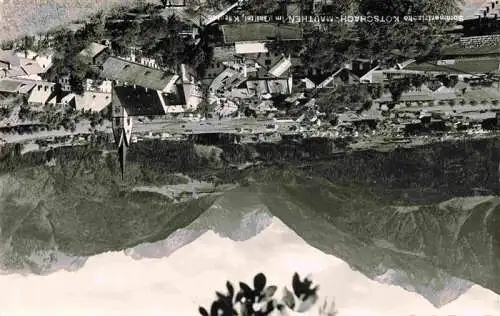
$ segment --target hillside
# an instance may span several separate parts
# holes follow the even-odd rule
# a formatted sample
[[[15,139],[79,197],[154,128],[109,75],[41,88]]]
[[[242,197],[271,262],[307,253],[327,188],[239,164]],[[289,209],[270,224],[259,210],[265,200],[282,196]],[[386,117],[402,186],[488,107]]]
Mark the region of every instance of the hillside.
[[[413,165],[402,174],[391,174],[385,166],[398,160],[398,153],[369,153],[346,156],[328,160],[318,158],[284,165],[277,159],[271,159],[260,149],[262,165],[241,170],[230,168],[229,149],[222,145],[221,160],[214,159],[211,150],[202,150],[192,143],[167,143],[158,144],[156,156],[136,147],[130,157],[126,181],[120,182],[114,156],[95,149],[63,148],[49,154],[31,153],[18,157],[7,154],[0,169],[17,164],[18,168],[2,176],[0,188],[0,243],[3,255],[2,269],[14,272],[47,274],[61,268],[76,270],[83,268],[88,257],[105,252],[135,248],[126,252],[133,258],[157,258],[169,255],[210,230],[236,241],[244,241],[256,235],[269,225],[269,218],[277,217],[313,247],[340,258],[368,277],[419,293],[437,307],[454,300],[476,283],[499,293],[499,249],[495,246],[494,237],[500,230],[498,197],[456,199],[446,202],[451,194],[474,192],[471,188],[482,186],[495,190],[495,182],[481,175],[497,167],[495,143],[481,142],[454,144],[454,152],[441,146],[422,148],[404,154]],[[194,193],[189,190],[189,178],[219,184],[210,189],[199,189]],[[187,188],[180,201],[159,193],[175,186]],[[147,242],[163,241],[166,237],[163,250],[148,246]],[[151,192],[134,192],[136,187],[151,188]],[[439,166],[445,166],[440,177],[435,176]],[[460,173],[462,182],[451,182],[452,176],[458,178]],[[294,154],[301,156],[302,147],[297,146]],[[221,185],[240,183],[237,189]]]

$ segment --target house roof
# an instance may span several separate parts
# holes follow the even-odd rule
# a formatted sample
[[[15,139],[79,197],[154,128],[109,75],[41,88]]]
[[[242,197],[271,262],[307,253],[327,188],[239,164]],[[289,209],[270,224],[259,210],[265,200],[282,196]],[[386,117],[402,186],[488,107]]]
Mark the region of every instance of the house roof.
[[[322,81],[316,86],[319,88],[323,88],[327,87],[338,78],[343,82],[348,84],[354,82],[359,82],[360,78],[356,75],[349,69],[344,67],[342,67],[331,75]]]
[[[236,52],[235,45],[231,45],[229,46],[217,46],[213,48],[213,58],[216,60],[229,60],[237,58],[235,56]]]
[[[20,61],[14,50],[1,50],[0,48],[0,61],[10,64],[12,66],[18,66],[20,65]]]
[[[471,89],[467,89],[465,93],[461,98],[479,101],[488,100],[493,99],[500,100],[500,91],[497,89],[493,87],[480,87],[482,88]]]
[[[485,58],[467,58],[438,61],[434,63],[413,63],[407,66],[404,70],[410,70],[428,72],[450,73],[461,74],[468,74],[473,73],[473,74],[496,73],[500,72],[500,57],[492,58],[483,57]]]
[[[241,24],[232,24],[222,25],[222,31],[225,44],[230,44],[238,42],[270,41],[278,38],[282,40],[301,40],[303,37],[302,29],[300,27],[293,25],[288,25],[268,23],[245,23]]]
[[[15,93],[20,93],[24,94],[29,92],[36,84],[34,83],[18,81],[19,80],[4,79],[0,81],[0,92]]]
[[[127,112],[131,116],[140,116],[163,115],[165,114],[165,102],[161,93],[155,90],[149,89],[139,86],[134,87],[129,85],[125,86],[115,86],[113,90],[113,102],[118,102]]]
[[[256,43],[235,43],[234,48],[236,54],[249,54],[262,53],[266,53],[268,52],[268,48],[266,46],[265,42],[258,42]]]
[[[15,67],[8,70],[7,71],[7,77],[12,77],[10,78],[16,77],[25,76],[28,74],[20,67]]]
[[[93,58],[100,54],[102,52],[107,48],[107,46],[93,42],[89,44],[89,46],[84,49],[80,52],[80,55],[91,58]]]
[[[82,94],[84,95],[79,95],[75,96],[75,100],[76,110],[80,111],[81,110],[87,111],[89,110],[95,112],[100,112],[104,109],[111,104],[111,93],[91,92],[87,91]]]
[[[211,91],[215,92],[223,88],[226,90],[239,85],[243,79],[243,75],[239,72],[231,68],[227,68],[217,76],[212,82],[209,87]]]
[[[22,58],[35,59],[38,55],[38,53],[34,51],[30,50],[22,50],[24,51],[20,51],[16,52],[16,56],[20,57],[18,58]]]
[[[101,72],[101,77],[108,79],[121,81],[130,84],[135,84],[149,89],[162,90],[166,89],[173,81],[177,80],[178,76],[177,75],[160,70],[148,67],[141,64],[135,63],[114,57],[109,57],[103,65],[103,69]]]
[[[40,103],[44,104],[48,102],[54,97],[54,93],[53,89],[55,84],[54,83],[46,82],[37,82],[36,85],[32,91],[28,100],[29,103]]]
[[[21,67],[24,72],[28,75],[30,75],[44,73],[45,71],[36,61],[24,58],[21,58],[20,61]]]
[[[26,94],[30,92],[36,85],[36,83],[32,82],[21,82],[21,84],[18,88],[18,92],[22,94]]]
[[[18,81],[15,81],[7,79],[2,79],[4,80],[0,80],[0,92],[15,93],[18,91],[18,86],[19,88],[20,84]]]
[[[460,43],[456,43],[445,47],[441,50],[441,56],[475,56],[496,55],[500,55],[500,41],[494,45],[475,46],[471,47],[466,47]]]
[[[68,93],[68,94],[64,96],[61,100],[61,103],[68,103],[72,101],[73,100],[77,101],[76,100],[76,94],[72,93]]]
[[[460,6],[460,14],[464,19],[465,20],[475,18],[478,13],[479,15],[479,9],[485,5],[486,1],[481,0],[479,1],[469,1],[463,2]]]
[[[285,56],[269,70],[269,73],[276,77],[279,77],[289,70],[292,65],[290,57],[285,57]]]
[[[253,80],[249,79],[247,82],[247,86],[248,90],[255,90],[256,94],[260,95],[268,93],[275,94],[288,94],[289,89],[288,84],[288,80],[284,79],[261,80],[257,79],[258,80]]]

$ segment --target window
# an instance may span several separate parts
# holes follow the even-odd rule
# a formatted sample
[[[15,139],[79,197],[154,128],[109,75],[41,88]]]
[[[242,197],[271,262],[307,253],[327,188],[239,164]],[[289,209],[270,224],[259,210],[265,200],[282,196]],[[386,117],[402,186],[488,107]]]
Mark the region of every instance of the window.
[[[120,125],[120,118],[115,118],[115,125],[118,126]]]

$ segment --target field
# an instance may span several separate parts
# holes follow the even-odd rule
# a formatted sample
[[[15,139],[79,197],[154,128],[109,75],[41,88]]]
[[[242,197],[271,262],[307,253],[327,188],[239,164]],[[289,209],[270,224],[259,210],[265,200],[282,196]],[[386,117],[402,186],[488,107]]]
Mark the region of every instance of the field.
[[[26,35],[31,35],[50,30],[50,29],[85,17],[95,13],[101,9],[108,9],[118,5],[131,5],[141,0],[26,0],[22,1],[16,0],[0,0],[0,41],[14,39]],[[145,1],[160,4],[160,1],[150,0]]]

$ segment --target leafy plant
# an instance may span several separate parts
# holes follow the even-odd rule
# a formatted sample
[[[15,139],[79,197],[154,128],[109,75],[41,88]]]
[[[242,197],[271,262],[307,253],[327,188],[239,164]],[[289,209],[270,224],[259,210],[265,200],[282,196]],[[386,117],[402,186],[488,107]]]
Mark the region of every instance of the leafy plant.
[[[203,307],[199,307],[199,313],[203,316],[255,316],[280,315],[287,315],[287,311],[293,311],[299,313],[304,313],[311,309],[316,303],[318,299],[318,286],[313,286],[312,281],[307,278],[301,279],[297,273],[294,274],[292,280],[292,292],[285,287],[281,298],[276,298],[277,286],[267,284],[267,277],[262,273],[258,273],[253,280],[253,288],[243,282],[239,282],[239,290],[237,293],[230,281],[226,282],[227,294],[216,292],[217,299],[212,304],[209,311]],[[334,305],[326,302],[319,309],[320,315],[331,316],[336,315]]]

